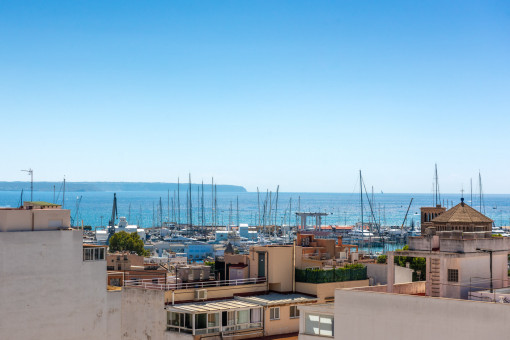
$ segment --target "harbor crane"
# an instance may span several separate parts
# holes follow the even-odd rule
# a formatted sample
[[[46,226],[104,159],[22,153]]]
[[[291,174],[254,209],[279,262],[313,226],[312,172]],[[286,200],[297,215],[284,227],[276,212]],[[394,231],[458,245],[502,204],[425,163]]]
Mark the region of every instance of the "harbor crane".
[[[107,242],[105,243],[109,244],[109,241],[115,232],[115,221],[117,217],[117,204],[116,193],[114,193],[114,196],[112,208],[112,213],[110,221],[109,220],[108,233]]]

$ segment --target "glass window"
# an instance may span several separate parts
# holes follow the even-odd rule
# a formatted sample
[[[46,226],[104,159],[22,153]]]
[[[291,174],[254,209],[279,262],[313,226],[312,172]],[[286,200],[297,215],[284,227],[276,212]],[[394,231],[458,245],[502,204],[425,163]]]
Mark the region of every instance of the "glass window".
[[[186,313],[187,314],[182,314],[181,321],[182,322],[181,325],[182,326],[184,325],[185,328],[192,329],[192,314]]]
[[[290,318],[299,318],[300,314],[299,313],[298,307],[296,306],[290,306]]]
[[[210,327],[215,327],[219,326],[219,313],[210,313],[212,314],[208,314],[208,321],[207,326]]]
[[[272,307],[274,308],[270,308],[270,320],[279,320],[280,318],[280,308],[278,307]]]
[[[321,315],[320,318],[320,325],[319,334],[325,336],[333,336],[333,316],[327,316]]]
[[[203,313],[201,314],[196,314],[195,317],[195,329],[202,329],[207,328],[207,314]]]
[[[255,309],[251,309],[251,323],[256,323],[261,322],[261,309],[259,308],[253,308]]]
[[[319,315],[307,314],[306,313],[305,324],[305,332],[306,334],[317,335],[319,334],[319,323],[320,319]]]
[[[305,321],[305,333],[308,334],[326,336],[334,336],[334,323],[333,316],[329,315],[322,315],[306,314]]]
[[[448,281],[451,282],[457,282],[459,281],[458,276],[458,269],[448,269]]]
[[[250,310],[239,310],[241,311],[237,311],[237,324],[241,324],[250,323]]]
[[[168,325],[176,326],[180,326],[179,319],[180,321],[180,313],[170,312],[168,312]]]

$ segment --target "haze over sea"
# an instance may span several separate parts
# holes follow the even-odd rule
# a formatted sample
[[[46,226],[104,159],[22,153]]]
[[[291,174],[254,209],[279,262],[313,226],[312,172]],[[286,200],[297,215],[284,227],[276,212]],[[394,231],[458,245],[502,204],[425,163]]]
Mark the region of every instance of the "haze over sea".
[[[276,220],[278,224],[289,223],[288,219],[290,206],[289,202],[292,197],[292,217],[297,210],[300,201],[300,211],[320,211],[332,214],[323,219],[323,224],[352,225],[360,220],[360,193],[279,193],[277,210],[274,191],[272,197],[273,204],[272,221]],[[145,228],[158,224],[158,205],[161,197],[163,211],[162,220],[167,221],[172,215],[172,206],[173,192],[170,192],[170,204],[168,204],[168,191],[117,191],[118,209],[118,216],[126,216],[131,224],[137,224]],[[433,206],[433,194],[411,194],[375,193],[374,215],[384,225],[402,225],[410,200],[414,198],[409,213],[406,226],[413,220],[416,224],[420,222],[419,210],[421,206]],[[111,216],[113,196],[113,192],[66,192],[65,208],[71,210],[71,217],[77,221],[83,220],[84,225],[100,226],[102,217],[102,225],[106,225]],[[239,222],[256,226],[258,217],[258,197],[256,192],[217,192],[218,224],[223,225],[237,223],[236,203],[237,197],[239,202]],[[483,198],[484,206],[481,211],[494,220],[497,226],[510,225],[510,194],[485,194]],[[20,203],[20,191],[0,191],[0,207],[17,207]],[[204,192],[204,209],[205,225],[211,224],[211,192]],[[193,224],[200,224],[199,211],[200,205],[196,191],[192,196]],[[33,201],[53,201],[53,192],[41,191],[34,191]],[[441,194],[441,202],[448,202],[448,206],[459,204],[461,195],[460,194]],[[186,193],[183,189],[180,196],[180,211],[181,223],[186,223]],[[476,209],[480,208],[478,196],[473,193],[473,205],[469,193],[464,193],[465,201]],[[364,221],[368,221],[371,212],[364,194]],[[263,210],[263,203],[266,196],[266,192],[261,192],[260,197],[261,212]],[[82,197],[77,217],[76,210],[78,197]],[[24,192],[24,201],[30,200],[30,192]],[[295,225],[296,220],[293,216],[290,224]],[[62,203],[61,193],[56,202]],[[177,203],[175,205],[175,215],[178,215]],[[229,212],[232,203],[232,213]],[[131,204],[131,212],[128,211]]]

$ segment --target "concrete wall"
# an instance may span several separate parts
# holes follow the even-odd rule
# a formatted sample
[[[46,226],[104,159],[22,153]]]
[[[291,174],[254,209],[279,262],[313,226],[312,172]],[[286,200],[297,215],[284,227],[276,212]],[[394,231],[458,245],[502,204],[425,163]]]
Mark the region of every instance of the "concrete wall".
[[[49,230],[55,230],[59,227],[63,227],[68,228],[70,225],[70,210],[64,209],[35,209],[29,210],[7,209],[0,209],[0,232],[15,231],[32,231],[32,220],[33,222],[34,231]]]
[[[425,294],[425,290],[426,282],[424,281],[420,281],[416,282],[412,282],[395,284],[393,290],[394,294],[405,294],[412,295],[421,294]],[[360,291],[364,291],[379,292],[383,293],[387,291],[386,285],[380,285],[376,286],[372,286],[353,288],[352,290]]]
[[[328,299],[334,298],[334,293],[336,289],[342,288],[346,288],[361,287],[368,286],[370,280],[359,280],[357,281],[350,281],[340,282],[324,283],[318,284],[310,283],[296,282],[296,290],[297,292],[314,296],[317,296],[318,300],[317,303],[324,303]]]
[[[411,338],[415,340],[490,339],[508,339],[508,332],[509,310],[507,305],[463,300],[458,300],[416,296],[367,292],[351,290],[336,290],[335,295],[335,339],[352,339],[407,340]]]
[[[166,312],[164,306],[165,292],[160,290],[152,290],[124,287],[122,295],[122,340],[164,340],[167,336],[166,325]]]
[[[17,232],[0,232],[0,339],[104,339],[111,333],[113,340],[116,333],[113,329],[107,330],[107,321],[116,317],[119,299],[107,297],[106,284],[106,261],[83,261],[82,240],[82,232],[67,230],[57,231]]]
[[[383,285],[387,284],[387,264],[370,263],[366,263],[367,270],[367,274],[369,278],[373,278],[374,282],[372,283],[375,285]],[[395,267],[395,283],[412,282],[412,276],[413,270],[409,268],[402,267],[394,265]]]
[[[106,339],[114,339],[119,340],[122,338],[121,331],[121,318],[122,308],[121,310],[122,302],[122,290],[116,291],[107,291],[107,321],[107,335]]]

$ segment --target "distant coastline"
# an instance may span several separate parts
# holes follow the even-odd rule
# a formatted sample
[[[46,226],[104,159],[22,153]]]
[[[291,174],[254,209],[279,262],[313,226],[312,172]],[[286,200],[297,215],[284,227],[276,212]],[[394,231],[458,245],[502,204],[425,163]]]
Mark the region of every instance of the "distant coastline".
[[[173,191],[178,189],[178,183],[150,182],[66,182],[66,191],[73,192],[83,192],[132,191]],[[22,181],[16,181],[12,182],[0,181],[0,191],[19,191],[21,190],[30,191],[30,182]],[[61,191],[62,182],[34,182],[34,191],[52,191],[54,190]],[[219,184],[215,185],[218,192],[248,192],[245,188],[241,186]],[[189,188],[189,183],[180,183],[180,189],[184,194]],[[192,191],[201,190],[202,184],[191,183]],[[211,184],[203,184],[204,192],[211,192]]]

